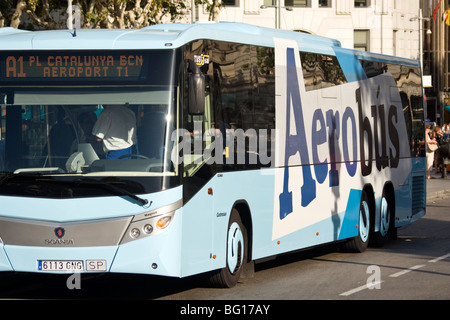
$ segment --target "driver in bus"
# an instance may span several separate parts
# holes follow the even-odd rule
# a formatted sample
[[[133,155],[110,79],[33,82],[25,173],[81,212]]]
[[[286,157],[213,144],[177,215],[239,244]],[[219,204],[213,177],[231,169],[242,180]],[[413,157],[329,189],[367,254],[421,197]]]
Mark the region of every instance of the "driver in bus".
[[[98,141],[102,141],[106,159],[122,159],[129,158],[124,156],[132,154],[132,146],[137,143],[136,132],[136,117],[134,112],[124,105],[103,105],[104,110],[100,114],[92,130],[92,134],[96,139]]]

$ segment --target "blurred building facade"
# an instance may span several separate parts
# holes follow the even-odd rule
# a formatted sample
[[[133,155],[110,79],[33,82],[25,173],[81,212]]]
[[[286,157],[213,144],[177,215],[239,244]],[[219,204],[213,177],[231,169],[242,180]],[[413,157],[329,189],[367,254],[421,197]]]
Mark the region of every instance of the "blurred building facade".
[[[431,121],[441,125],[450,122],[450,65],[449,61],[450,55],[450,0],[421,0],[421,7],[423,11],[423,64],[424,74],[430,77],[431,82],[430,86],[425,89],[427,100],[427,116]]]
[[[342,47],[368,50],[372,52],[417,59],[419,55],[419,25],[417,21],[411,21],[411,18],[419,16],[420,0],[223,0],[224,5],[220,10],[218,21],[241,22],[260,26],[300,31],[341,40]],[[209,13],[197,8],[194,19],[201,22],[208,21]]]

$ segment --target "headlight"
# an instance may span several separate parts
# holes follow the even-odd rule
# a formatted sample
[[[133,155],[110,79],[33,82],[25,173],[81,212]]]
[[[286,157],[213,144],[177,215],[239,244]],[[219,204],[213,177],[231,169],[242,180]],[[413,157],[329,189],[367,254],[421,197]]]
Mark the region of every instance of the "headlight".
[[[137,238],[140,236],[140,230],[137,228],[133,228],[132,230],[131,228],[130,235],[131,237],[136,239]]]
[[[164,216],[157,221],[156,226],[159,229],[163,229],[167,228],[171,221],[172,217],[170,216]]]
[[[146,237],[155,235],[160,233],[165,232],[173,220],[174,215],[175,211],[163,214],[159,214],[159,211],[152,214],[149,214],[148,218],[143,219],[139,220],[133,220],[130,224],[121,242],[121,244],[129,242],[134,240],[141,239]]]
[[[144,233],[149,234],[153,232],[153,226],[150,224],[146,224],[143,228]]]

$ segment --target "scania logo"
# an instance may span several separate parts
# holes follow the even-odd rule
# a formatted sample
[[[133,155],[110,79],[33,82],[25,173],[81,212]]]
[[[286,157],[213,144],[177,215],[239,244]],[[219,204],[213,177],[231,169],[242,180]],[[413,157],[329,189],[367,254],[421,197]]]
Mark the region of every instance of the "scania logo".
[[[74,240],[72,239],[45,239],[45,244],[48,245],[74,245]]]
[[[65,232],[65,229],[61,227],[57,227],[59,228],[56,228],[55,227],[54,232],[58,239],[60,239],[64,236]]]
[[[54,229],[54,234],[56,235],[57,239],[45,239],[45,244],[48,245],[74,245],[74,239],[61,239],[64,237],[65,233],[65,229],[61,227],[58,227]]]

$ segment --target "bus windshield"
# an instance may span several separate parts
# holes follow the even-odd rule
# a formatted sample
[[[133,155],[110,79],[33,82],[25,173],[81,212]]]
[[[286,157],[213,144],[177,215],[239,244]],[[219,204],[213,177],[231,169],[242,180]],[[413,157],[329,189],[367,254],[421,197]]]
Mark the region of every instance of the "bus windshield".
[[[38,196],[52,197],[61,190],[60,183],[77,181],[78,191],[70,190],[70,197],[100,195],[105,193],[93,185],[89,187],[79,182],[93,181],[100,182],[116,181],[126,182],[129,189],[136,193],[146,193],[172,187],[178,174],[177,169],[170,160],[172,149],[171,134],[176,127],[176,105],[177,89],[173,86],[139,86],[141,87],[69,88],[38,89],[40,90],[22,89],[10,90],[3,99],[6,103],[1,105],[0,168],[0,194],[30,195],[30,180],[46,184],[45,188],[38,184],[31,193]],[[49,181],[57,181],[54,192],[48,189]],[[86,193],[86,188],[93,190]]]

